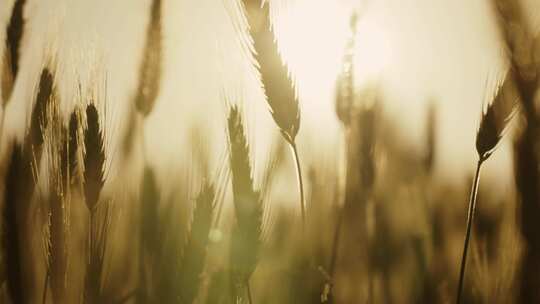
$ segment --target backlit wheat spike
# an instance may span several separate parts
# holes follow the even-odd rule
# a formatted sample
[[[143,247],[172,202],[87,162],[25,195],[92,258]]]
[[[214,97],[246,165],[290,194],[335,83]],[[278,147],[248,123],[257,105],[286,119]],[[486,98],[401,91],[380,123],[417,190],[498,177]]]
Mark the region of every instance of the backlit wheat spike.
[[[270,19],[269,4],[262,0],[260,8],[262,13],[260,26],[255,26],[254,21],[256,14],[248,16],[250,32],[253,39],[253,47],[255,60],[257,61],[261,80],[268,104],[272,115],[284,138],[290,145],[292,154],[295,162],[300,200],[300,204],[302,223],[302,231],[306,231],[306,225],[304,189],[300,159],[297,146],[295,140],[300,127],[300,107],[294,82],[282,57],[278,49],[275,31],[271,24]],[[244,9],[252,7],[256,0],[244,0]],[[250,15],[250,10],[246,12]]]
[[[291,77],[287,67],[279,52],[275,35],[270,23],[268,4],[263,9],[265,13],[262,24],[257,31],[251,31],[253,39],[255,52],[254,56],[258,63],[260,75],[267,101],[273,118],[286,140],[290,142],[294,142],[300,127],[300,110],[294,82]]]
[[[36,160],[39,161],[44,140],[43,135],[48,123],[47,119],[48,115],[49,105],[53,101],[55,93],[54,82],[53,76],[48,68],[44,68],[41,73],[38,90],[35,103],[31,114],[30,123],[27,140],[25,142],[25,150],[29,151],[34,150]]]
[[[488,105],[486,110],[482,114],[480,123],[476,138],[476,149],[480,159],[485,160],[490,156],[498,145],[504,134],[510,120],[515,112],[514,110],[516,103],[512,98],[510,90],[513,84],[508,77],[497,88],[494,97]]]
[[[110,223],[110,207],[109,203],[102,205],[98,204],[100,195],[104,182],[105,150],[103,133],[100,127],[99,114],[94,104],[89,104],[86,108],[86,117],[87,125],[83,132],[85,153],[83,159],[84,159],[83,186],[86,205],[89,211],[88,261],[85,279],[84,298],[85,303],[94,303],[102,301],[101,283],[103,279],[104,264],[107,239]],[[100,210],[104,212],[97,212]]]
[[[254,190],[251,174],[251,167],[249,159],[249,149],[245,135],[242,119],[238,107],[232,106],[229,111],[228,124],[230,155],[230,162],[232,174],[233,195],[234,201],[236,220],[236,224],[233,229],[231,243],[230,264],[231,262],[231,278],[233,286],[233,302],[245,297],[244,294],[250,295],[249,291],[249,280],[257,264],[261,243],[263,208],[259,192]],[[245,288],[246,292],[242,292]]]
[[[198,292],[201,281],[201,277],[205,263],[208,240],[211,225],[214,206],[215,192],[213,187],[206,183],[201,190],[197,199],[193,213],[189,235],[186,243],[184,247],[183,255],[180,264],[180,278],[178,282],[181,303],[193,303]]]
[[[98,203],[99,196],[104,183],[105,150],[103,134],[100,127],[99,116],[97,109],[93,104],[89,104],[86,109],[87,128],[84,131],[84,144],[85,148],[84,161],[84,190],[85,200],[88,208],[91,212]]]
[[[153,109],[156,99],[159,94],[162,68],[162,12],[162,0],[152,0],[151,8],[150,21],[147,30],[142,62],[139,74],[139,82],[136,99],[136,106],[138,110],[143,116],[147,116]]]
[[[243,219],[249,217],[248,215],[252,213],[253,207],[253,203],[242,196],[251,196],[255,193],[253,187],[253,180],[251,174],[251,168],[249,156],[249,149],[240,112],[236,106],[232,106],[229,111],[228,124],[229,143],[230,153],[230,163],[232,174],[233,184],[232,182],[233,194],[235,198],[235,207],[240,219]]]
[[[501,85],[497,87],[490,104],[482,115],[480,124],[476,139],[476,148],[479,158],[477,163],[476,170],[470,197],[467,215],[467,225],[461,261],[456,302],[461,303],[468,251],[469,244],[476,207],[478,190],[482,165],[490,156],[495,150],[503,136],[512,117],[515,112],[516,101],[513,81],[507,74]]]

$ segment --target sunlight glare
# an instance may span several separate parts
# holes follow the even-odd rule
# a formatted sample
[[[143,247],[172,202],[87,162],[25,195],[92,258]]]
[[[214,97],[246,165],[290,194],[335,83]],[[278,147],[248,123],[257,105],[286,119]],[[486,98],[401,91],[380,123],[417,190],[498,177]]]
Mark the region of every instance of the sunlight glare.
[[[290,7],[279,12],[275,20],[276,31],[279,42],[279,47],[282,54],[296,80],[303,109],[311,115],[319,117],[326,111],[333,111],[333,104],[334,88],[337,75],[340,71],[345,47],[350,36],[350,18],[353,10],[339,1],[317,0],[297,0]],[[385,68],[389,65],[392,55],[392,50],[389,37],[379,22],[368,14],[360,15],[356,40],[355,78],[357,87],[361,87],[366,82],[370,82],[378,79]]]
[[[360,19],[358,25],[358,29],[356,37],[355,64],[356,67],[355,72],[356,84],[360,85],[370,81],[377,81],[387,67],[389,66],[392,59],[392,51],[391,42],[388,35],[380,24],[371,18],[372,19]]]
[[[295,75],[301,86],[319,88],[326,85],[334,79],[339,69],[339,65],[347,36],[347,26],[348,22],[347,12],[341,7],[331,1],[297,1],[276,18],[276,29],[279,41],[280,50],[288,64],[290,69]]]

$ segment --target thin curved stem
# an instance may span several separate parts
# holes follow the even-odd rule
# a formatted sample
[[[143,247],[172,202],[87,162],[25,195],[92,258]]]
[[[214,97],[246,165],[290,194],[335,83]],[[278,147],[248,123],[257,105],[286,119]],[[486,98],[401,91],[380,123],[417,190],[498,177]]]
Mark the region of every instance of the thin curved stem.
[[[335,270],[337,259],[339,249],[339,245],[341,233],[341,228],[343,220],[343,214],[345,211],[345,206],[343,206],[339,211],[337,223],[336,222],[336,227],[333,238],[332,247],[331,259],[329,271],[330,276],[332,279],[335,272]]]
[[[476,202],[479,183],[481,167],[484,159],[479,159],[477,166],[473,184],[471,192],[468,210],[468,214],[466,232],[464,243],[463,253],[461,261],[459,280],[458,286],[457,301],[456,299],[457,304],[461,304],[461,298],[465,273],[467,255],[468,251],[469,243],[471,235],[472,227],[473,220],[476,207]]]
[[[343,219],[343,214],[345,211],[345,206],[339,209],[338,217],[332,243],[330,266],[329,267],[329,285],[330,289],[328,297],[328,303],[333,303],[334,283],[334,278],[335,270],[337,262],[341,232],[341,230]]]
[[[3,145],[4,126],[5,124],[5,107],[4,107],[0,116],[1,121],[0,122],[0,146]]]
[[[248,298],[248,302],[249,304],[253,304],[253,302],[252,297],[250,284],[249,280],[250,279],[246,280],[246,286]]]
[[[328,303],[333,303],[334,283],[334,278],[339,251],[339,245],[341,237],[341,233],[343,222],[344,213],[348,204],[345,198],[342,207],[337,207],[338,212],[338,216],[332,242],[330,264],[329,269],[330,285],[330,289]],[[345,136],[343,137],[344,141],[345,149],[345,159],[347,163],[349,152],[349,147],[347,143],[348,134],[347,127],[344,127],[344,132]],[[348,176],[348,170],[346,170],[346,175],[345,179],[347,182]]]
[[[42,295],[42,304],[46,304],[47,296],[48,292],[49,276],[49,269],[47,269],[45,277],[44,285],[44,289]]]
[[[295,142],[293,141],[289,143],[295,160],[297,176],[299,192],[300,192],[300,206],[301,208],[302,226],[304,232],[306,227],[305,211],[305,207],[304,188],[302,175],[299,155],[297,147]]]

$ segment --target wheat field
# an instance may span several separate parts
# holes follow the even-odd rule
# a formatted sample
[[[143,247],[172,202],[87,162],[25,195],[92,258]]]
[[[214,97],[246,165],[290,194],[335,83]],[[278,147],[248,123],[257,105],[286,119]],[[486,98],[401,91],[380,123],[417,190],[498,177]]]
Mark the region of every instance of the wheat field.
[[[0,0],[0,303],[211,303],[540,303],[540,114],[537,102],[540,59],[539,3],[523,0],[395,1],[351,0]]]

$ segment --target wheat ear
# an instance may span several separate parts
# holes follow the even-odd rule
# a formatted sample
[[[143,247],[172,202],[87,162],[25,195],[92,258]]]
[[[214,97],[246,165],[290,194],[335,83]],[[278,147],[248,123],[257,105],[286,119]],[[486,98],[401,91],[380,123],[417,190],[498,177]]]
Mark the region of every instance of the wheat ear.
[[[135,103],[138,111],[145,117],[152,111],[157,97],[159,93],[162,65],[162,0],[153,0],[151,6],[150,22],[147,29],[146,42],[144,48],[142,61],[139,74],[139,83]]]
[[[105,150],[103,133],[100,127],[99,115],[95,105],[89,104],[86,109],[87,128],[84,131],[84,145],[85,149],[84,160],[84,171],[83,175],[84,179],[84,197],[89,211],[92,212],[98,203],[99,196],[104,184]]]
[[[259,192],[254,190],[249,155],[249,147],[246,140],[244,128],[240,112],[237,107],[233,106],[229,109],[228,124],[229,143],[230,153],[230,163],[232,174],[232,183],[236,220],[232,234],[230,261],[232,270],[231,273],[231,278],[233,290],[232,294],[234,302],[245,297],[239,291],[245,287],[246,294],[249,290],[249,280],[257,264],[261,242],[263,207]]]
[[[111,217],[109,204],[99,205],[99,197],[104,184],[105,156],[105,148],[103,132],[100,127],[99,114],[94,104],[90,104],[85,108],[87,125],[83,132],[84,140],[84,155],[83,188],[84,198],[89,215],[88,254],[88,261],[84,289],[84,299],[85,303],[95,303],[101,301],[102,293],[101,289],[103,277],[105,256],[107,240]]]
[[[300,126],[300,107],[294,82],[283,59],[279,52],[275,32],[270,22],[270,14],[268,4],[262,3],[261,8],[263,14],[262,19],[262,24],[257,28],[253,22],[254,16],[248,16],[250,23],[250,33],[253,39],[254,56],[258,66],[260,77],[272,117],[279,128],[285,140],[289,143],[296,167],[297,178],[300,195],[300,204],[303,230],[305,230],[306,223],[305,214],[305,203],[304,186],[299,154],[296,139]],[[244,3],[247,7],[249,1],[244,0]]]
[[[476,207],[477,195],[482,165],[491,155],[495,150],[500,142],[515,111],[515,100],[509,99],[511,97],[510,92],[512,84],[511,78],[507,75],[502,84],[497,87],[493,97],[481,117],[480,124],[476,137],[476,150],[478,155],[478,159],[468,207],[466,231],[461,261],[457,294],[456,301],[459,304],[461,299],[465,274],[468,250],[474,216]]]
[[[30,119],[30,124],[24,147],[25,153],[31,153],[36,162],[36,167],[39,168],[39,162],[41,158],[42,147],[44,140],[44,130],[47,128],[50,105],[53,101],[54,97],[54,81],[52,73],[48,68],[44,68],[41,73],[38,89],[35,102]]]

